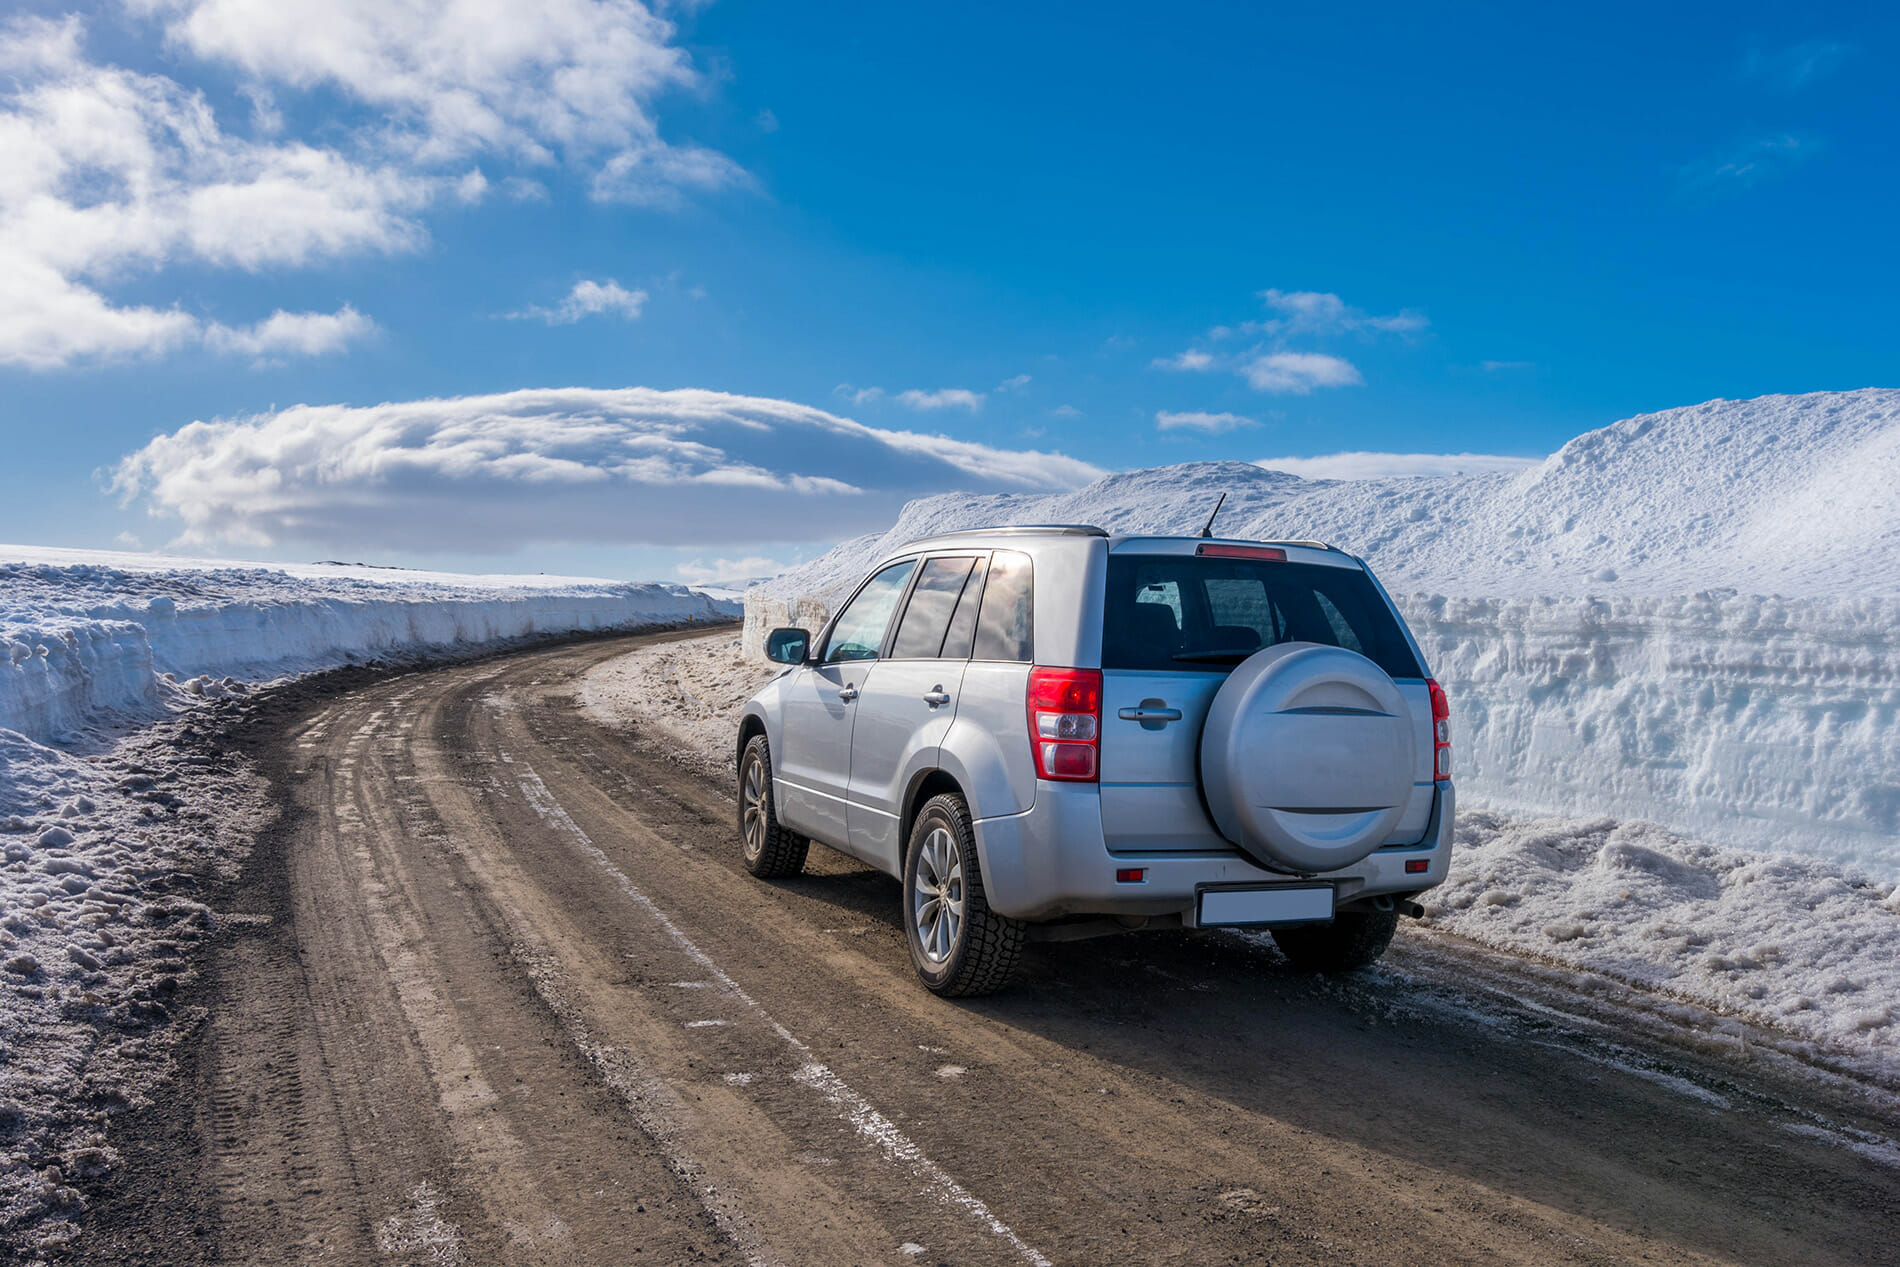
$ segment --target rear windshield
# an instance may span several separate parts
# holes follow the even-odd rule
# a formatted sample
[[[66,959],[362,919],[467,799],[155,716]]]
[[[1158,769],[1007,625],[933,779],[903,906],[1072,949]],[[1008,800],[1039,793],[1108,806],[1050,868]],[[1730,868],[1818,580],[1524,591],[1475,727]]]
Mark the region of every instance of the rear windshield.
[[[1110,555],[1108,566],[1103,656],[1104,669],[1226,672],[1255,651],[1292,640],[1340,646],[1367,656],[1393,678],[1422,678],[1422,670],[1393,614],[1364,571],[1315,564],[1207,558],[1178,555]]]

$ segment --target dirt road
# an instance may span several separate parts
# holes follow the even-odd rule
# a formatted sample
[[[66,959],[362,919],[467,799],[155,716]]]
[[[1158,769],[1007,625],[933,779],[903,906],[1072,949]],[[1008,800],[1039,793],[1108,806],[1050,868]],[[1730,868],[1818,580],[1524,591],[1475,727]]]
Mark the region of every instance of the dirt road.
[[[1292,975],[1266,946],[1237,936],[1160,934],[1037,947],[1013,993],[976,1003],[941,1002],[915,984],[897,925],[897,884],[821,849],[804,878],[768,886],[738,868],[729,789],[687,774],[642,740],[591,723],[573,704],[575,676],[638,640],[585,643],[391,679],[286,705],[258,742],[287,810],[226,905],[241,914],[200,992],[210,1016],[168,1103],[141,1117],[125,1141],[124,1179],[97,1204],[87,1250],[100,1261],[296,1263],[1621,1263],[1871,1263],[1900,1261],[1900,1156],[1884,1158],[1895,1125],[1877,1109],[1780,1081],[1768,1070],[1650,1043],[1509,995],[1509,966],[1482,954],[1404,939],[1385,970],[1336,982]]]

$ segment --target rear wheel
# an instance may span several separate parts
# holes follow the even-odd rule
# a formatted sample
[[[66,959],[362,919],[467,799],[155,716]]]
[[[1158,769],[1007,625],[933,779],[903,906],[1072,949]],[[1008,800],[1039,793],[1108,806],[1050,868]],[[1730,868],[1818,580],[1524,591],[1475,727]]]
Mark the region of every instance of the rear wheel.
[[[769,747],[766,737],[760,733],[749,741],[740,760],[738,772],[738,820],[744,865],[754,876],[772,878],[796,875],[803,869],[809,847],[808,839],[784,827],[777,819]]]
[[[1303,971],[1330,973],[1348,972],[1369,966],[1380,958],[1393,938],[1399,917],[1397,911],[1348,911],[1337,914],[1331,924],[1298,926],[1271,929],[1276,944],[1293,966]]]
[[[969,997],[992,993],[1005,987],[1014,975],[1025,939],[1025,924],[992,911],[987,901],[968,811],[960,797],[946,793],[930,799],[917,816],[907,848],[904,876],[904,910],[907,941],[920,978],[931,991],[945,997]]]

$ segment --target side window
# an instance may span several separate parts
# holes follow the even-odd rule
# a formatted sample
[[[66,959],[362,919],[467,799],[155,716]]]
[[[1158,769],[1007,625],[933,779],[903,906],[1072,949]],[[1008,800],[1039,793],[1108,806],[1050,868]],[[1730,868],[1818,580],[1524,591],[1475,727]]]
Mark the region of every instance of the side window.
[[[916,561],[908,560],[882,569],[863,587],[838,618],[826,648],[825,662],[875,659],[879,656],[884,636]]]
[[[942,649],[942,657],[948,659],[966,659],[971,656],[974,644],[978,613],[984,589],[988,565],[988,558],[978,558],[955,608]]]
[[[1031,559],[1020,552],[998,550],[992,558],[977,624],[973,658],[980,660],[1033,661],[1033,581]]]
[[[951,618],[961,596],[975,559],[963,558],[930,558],[922,567],[899,625],[891,654],[893,658],[935,658],[940,655]]]

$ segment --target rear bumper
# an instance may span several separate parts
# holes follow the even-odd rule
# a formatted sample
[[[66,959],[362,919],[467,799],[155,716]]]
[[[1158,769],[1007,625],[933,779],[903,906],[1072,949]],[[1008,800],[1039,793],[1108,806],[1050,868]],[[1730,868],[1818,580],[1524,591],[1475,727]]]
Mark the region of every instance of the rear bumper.
[[[1025,920],[1044,920],[1076,915],[1181,916],[1184,925],[1194,927],[1197,890],[1210,885],[1312,883],[1311,879],[1264,870],[1240,851],[1195,853],[1109,853],[1104,842],[1099,791],[1095,785],[1039,781],[1033,807],[1024,813],[977,820],[973,823],[988,903],[1001,914]],[[1355,865],[1317,877],[1336,884],[1340,903],[1381,895],[1417,892],[1444,882],[1449,866],[1456,793],[1450,783],[1439,785],[1425,835],[1417,846],[1381,849]],[[1118,869],[1141,868],[1141,882],[1117,882]],[[1425,861],[1425,871],[1407,873],[1406,862]]]

